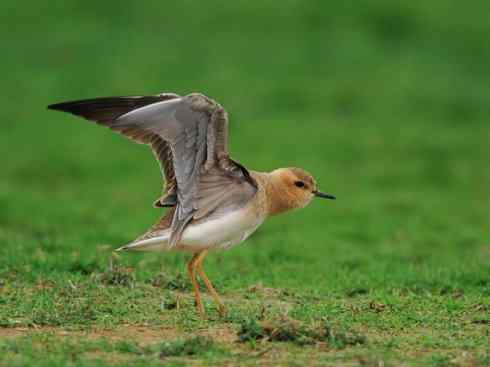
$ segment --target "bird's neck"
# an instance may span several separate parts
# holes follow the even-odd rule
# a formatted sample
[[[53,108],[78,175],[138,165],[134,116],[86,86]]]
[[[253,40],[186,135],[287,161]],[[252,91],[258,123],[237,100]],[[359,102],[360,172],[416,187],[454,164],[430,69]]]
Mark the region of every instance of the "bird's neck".
[[[269,173],[261,172],[252,172],[252,175],[261,187],[264,195],[262,200],[265,207],[265,210],[268,216],[276,215],[292,209],[297,208],[295,197],[287,190],[287,188],[281,180],[279,176],[275,175],[273,172]]]

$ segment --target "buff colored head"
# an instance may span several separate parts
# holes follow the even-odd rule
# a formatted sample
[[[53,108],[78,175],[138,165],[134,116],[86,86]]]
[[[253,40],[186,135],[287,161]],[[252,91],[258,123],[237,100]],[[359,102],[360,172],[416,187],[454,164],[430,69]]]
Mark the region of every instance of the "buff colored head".
[[[277,206],[273,208],[272,213],[273,214],[279,213],[291,209],[302,208],[309,204],[314,197],[329,199],[336,199],[333,195],[327,194],[319,191],[316,181],[311,174],[300,168],[290,167],[288,168],[282,168],[272,171],[271,174],[275,183],[274,188]]]

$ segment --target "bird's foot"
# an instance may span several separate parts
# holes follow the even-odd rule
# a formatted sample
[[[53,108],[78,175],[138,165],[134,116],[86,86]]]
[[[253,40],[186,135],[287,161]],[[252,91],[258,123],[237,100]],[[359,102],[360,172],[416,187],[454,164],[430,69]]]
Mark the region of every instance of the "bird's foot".
[[[195,302],[195,306],[201,319],[204,319],[205,317],[205,310],[203,305],[202,302]]]
[[[220,316],[221,317],[225,317],[227,313],[227,310],[224,305],[219,305],[217,311],[218,309],[218,312]]]

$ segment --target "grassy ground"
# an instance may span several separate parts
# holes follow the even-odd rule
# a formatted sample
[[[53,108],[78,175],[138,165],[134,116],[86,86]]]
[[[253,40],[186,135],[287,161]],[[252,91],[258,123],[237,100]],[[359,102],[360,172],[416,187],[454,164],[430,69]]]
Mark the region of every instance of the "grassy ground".
[[[490,50],[487,45],[490,29],[486,1],[456,4],[444,0],[397,5],[393,1],[319,2],[153,2],[139,3],[83,2],[21,3],[2,1],[2,107],[0,111],[0,154],[3,159],[0,187],[0,364],[10,366],[199,365],[379,365],[489,366],[490,282],[490,173],[488,162],[490,155]],[[231,114],[231,144],[233,156],[252,169],[267,170],[282,166],[300,166],[315,174],[323,190],[337,194],[337,202],[314,202],[307,209],[272,219],[243,245],[208,257],[205,267],[230,308],[227,318],[219,318],[209,297],[205,298],[208,319],[197,318],[184,271],[185,254],[111,255],[111,250],[141,234],[162,213],[150,205],[160,192],[159,173],[150,151],[108,131],[69,116],[44,110],[47,104],[64,100],[107,95],[151,94],[165,91],[184,93],[200,90],[221,102]]]

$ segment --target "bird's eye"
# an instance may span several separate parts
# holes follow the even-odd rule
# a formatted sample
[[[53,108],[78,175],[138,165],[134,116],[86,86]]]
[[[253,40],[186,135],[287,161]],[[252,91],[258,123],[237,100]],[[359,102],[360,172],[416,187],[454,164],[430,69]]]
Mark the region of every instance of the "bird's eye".
[[[300,188],[303,188],[305,185],[305,183],[301,181],[297,181],[293,183],[296,184],[294,185]]]

